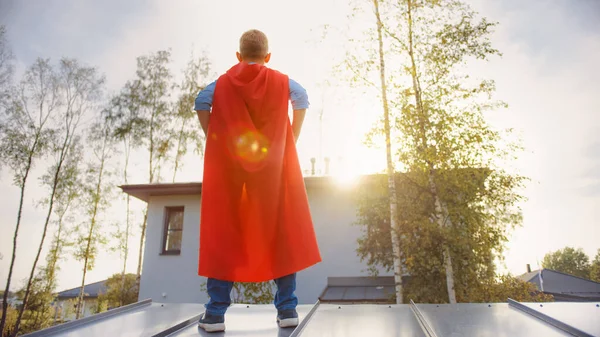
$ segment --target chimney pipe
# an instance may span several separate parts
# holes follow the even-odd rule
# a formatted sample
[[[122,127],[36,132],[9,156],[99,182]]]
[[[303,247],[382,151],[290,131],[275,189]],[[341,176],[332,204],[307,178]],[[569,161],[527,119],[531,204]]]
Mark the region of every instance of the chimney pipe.
[[[527,264],[527,272],[530,273],[531,272],[531,268],[530,264]]]
[[[325,175],[329,175],[329,169],[330,159],[329,157],[325,157],[324,159],[325,165]]]
[[[311,163],[311,175],[315,176],[315,169],[316,157],[315,159],[314,157],[310,159]]]

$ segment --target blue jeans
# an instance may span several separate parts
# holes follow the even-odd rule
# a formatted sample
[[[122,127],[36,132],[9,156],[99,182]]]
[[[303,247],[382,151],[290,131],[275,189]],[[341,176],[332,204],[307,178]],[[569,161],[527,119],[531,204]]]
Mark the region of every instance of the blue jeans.
[[[230,293],[233,287],[233,282],[227,281],[223,281],[209,278],[207,281],[207,290],[210,298],[209,303],[205,305],[207,313],[214,315],[224,315],[231,303]],[[279,310],[295,309],[298,303],[298,299],[294,293],[296,288],[296,273],[276,279],[275,280],[277,291],[274,300],[275,307]]]

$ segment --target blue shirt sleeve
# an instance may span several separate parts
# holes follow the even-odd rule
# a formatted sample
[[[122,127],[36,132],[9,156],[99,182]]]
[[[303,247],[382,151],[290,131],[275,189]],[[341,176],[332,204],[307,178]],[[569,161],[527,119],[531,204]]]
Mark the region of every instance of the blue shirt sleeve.
[[[309,104],[307,92],[300,84],[293,80],[289,78],[290,101],[291,99],[292,106],[294,110],[307,109],[309,108]]]
[[[307,109],[309,108],[309,104],[307,92],[300,84],[293,80],[289,78],[289,83],[290,99],[294,110]],[[199,111],[210,111],[212,105],[214,93],[216,85],[216,80],[207,86],[199,92],[195,100],[194,110]]]
[[[198,93],[196,100],[195,98],[195,103],[194,110],[199,111],[210,111],[212,105],[215,87],[216,85],[216,81],[211,83]]]

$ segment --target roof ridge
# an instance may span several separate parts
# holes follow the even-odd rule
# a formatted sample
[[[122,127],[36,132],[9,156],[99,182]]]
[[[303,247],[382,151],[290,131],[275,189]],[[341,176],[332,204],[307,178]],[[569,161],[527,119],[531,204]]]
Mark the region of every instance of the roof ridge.
[[[104,283],[109,279],[104,279],[106,280],[96,281],[98,282],[89,283],[84,285],[84,289],[87,287],[95,285],[100,283]],[[77,287],[70,288],[59,292],[56,293],[59,294],[67,292],[78,289],[81,289],[81,286],[77,286]]]

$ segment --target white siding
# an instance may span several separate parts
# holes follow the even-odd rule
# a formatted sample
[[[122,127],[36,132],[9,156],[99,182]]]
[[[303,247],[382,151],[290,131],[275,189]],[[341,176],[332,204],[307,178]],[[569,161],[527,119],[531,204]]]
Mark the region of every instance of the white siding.
[[[151,197],[150,202],[147,233],[140,292],[140,299],[150,298],[158,302],[185,303],[206,303],[207,294],[199,289],[205,279],[197,275],[199,236],[199,218],[200,196],[166,196],[164,197]],[[308,192],[311,210],[323,262],[299,273],[297,281],[297,294],[301,304],[315,303],[325,286],[329,276],[366,276],[366,265],[361,263],[356,253],[357,240],[360,235],[360,227],[353,225],[355,218],[355,208],[349,190],[325,188],[319,189],[314,188]],[[182,247],[181,256],[160,256],[163,231],[164,209],[168,206],[185,206]]]
[[[139,297],[140,300],[150,298],[154,301],[170,303],[204,303],[207,299],[206,293],[200,291],[200,285],[205,279],[197,275],[199,242],[200,196],[167,196],[150,198],[147,229]],[[181,249],[181,255],[161,255],[163,235],[163,226],[165,211],[167,206],[184,206],[184,218]]]

